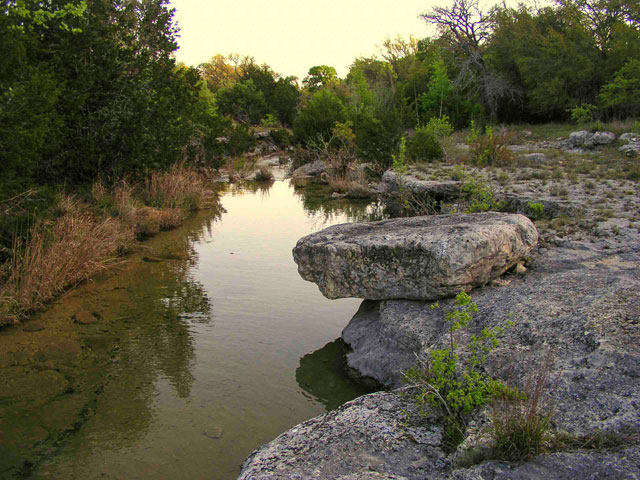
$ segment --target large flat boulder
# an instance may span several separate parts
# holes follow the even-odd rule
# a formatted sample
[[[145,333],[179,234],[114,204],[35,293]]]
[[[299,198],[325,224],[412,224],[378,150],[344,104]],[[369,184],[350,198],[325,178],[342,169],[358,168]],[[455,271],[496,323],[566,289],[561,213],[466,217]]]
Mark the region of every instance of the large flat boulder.
[[[325,296],[331,299],[349,297],[377,300],[392,299],[430,300],[452,296],[463,290],[467,291],[474,287],[482,285],[499,276],[527,255],[538,240],[538,233],[532,222],[522,215],[491,212],[478,214],[427,216],[395,219],[378,222],[336,225],[302,238],[292,251],[299,273],[306,280],[315,282]]]

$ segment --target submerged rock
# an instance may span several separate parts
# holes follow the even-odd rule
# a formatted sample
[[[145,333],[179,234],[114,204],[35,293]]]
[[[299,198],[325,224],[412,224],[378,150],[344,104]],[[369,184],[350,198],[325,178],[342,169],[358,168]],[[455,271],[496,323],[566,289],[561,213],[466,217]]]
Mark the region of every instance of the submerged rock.
[[[386,299],[403,299],[426,300],[447,297],[486,283],[499,276],[527,255],[538,239],[537,229],[529,219],[521,215],[492,212],[479,214],[431,216],[404,218],[361,224],[346,224],[334,226],[302,238],[292,252],[300,274],[306,280],[317,283],[322,293],[329,298],[353,297],[377,300]]]
[[[252,453],[243,464],[239,480],[330,479],[357,480],[390,479],[402,480],[445,479],[451,468],[451,463],[441,449],[441,428],[421,421],[416,406],[408,396],[401,395],[397,392],[381,392],[360,397],[327,414],[314,418],[294,427]],[[399,417],[399,412],[404,412],[404,417]]]

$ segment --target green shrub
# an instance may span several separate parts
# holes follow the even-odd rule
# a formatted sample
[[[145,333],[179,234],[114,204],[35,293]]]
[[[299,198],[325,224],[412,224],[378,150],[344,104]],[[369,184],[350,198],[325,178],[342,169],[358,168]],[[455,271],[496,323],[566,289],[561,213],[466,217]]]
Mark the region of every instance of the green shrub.
[[[293,131],[297,140],[306,145],[311,141],[315,141],[320,137],[325,140],[329,140],[332,134],[332,130],[336,122],[344,122],[346,119],[346,110],[339,97],[329,90],[323,89],[314,93],[305,105],[303,105],[293,123]]]
[[[374,165],[376,170],[380,173],[392,166],[393,158],[393,154],[397,151],[401,136],[400,127],[400,120],[395,111],[380,111],[375,114],[367,110],[356,115],[354,119],[354,128],[356,136],[355,140],[358,156],[366,161],[371,161]]]
[[[528,202],[528,207],[530,211],[530,215],[533,220],[537,220],[542,218],[544,210],[544,205],[540,203],[532,202]]]
[[[450,121],[448,116],[444,115],[441,117],[433,117],[430,119],[425,127],[429,131],[431,131],[438,139],[449,136],[454,133],[454,128]]]
[[[407,147],[407,155],[410,160],[414,161],[425,160],[432,161],[436,159],[442,158],[443,154],[441,143],[436,135],[430,128],[426,126],[416,130],[414,136],[410,138]]]
[[[589,104],[584,104],[575,107],[569,110],[572,120],[578,125],[585,125],[591,123],[593,120],[593,114],[596,110],[596,106]]]
[[[406,141],[403,136],[400,141],[398,152],[392,156],[393,160],[393,168],[396,172],[400,173],[404,173],[407,169],[406,160]]]
[[[470,149],[468,157],[468,161],[472,164],[479,167],[492,166],[507,166],[512,164],[515,159],[513,152],[507,148],[507,144],[511,136],[507,131],[499,134],[494,132],[492,127],[488,126],[485,127],[485,132],[482,136],[472,123],[471,130],[471,134],[467,139]]]
[[[504,209],[504,203],[496,201],[493,190],[489,184],[482,180],[467,176],[465,175],[461,189],[465,195],[470,206],[466,209],[466,213],[486,212],[493,210],[500,210]]]
[[[271,130],[269,134],[274,143],[281,149],[285,148],[291,145],[292,139],[292,135],[288,130],[283,128],[278,128],[280,129]]]
[[[263,93],[254,84],[252,80],[239,82],[230,87],[221,88],[216,95],[217,103],[219,111],[241,122],[248,122],[252,124],[258,124],[262,118],[266,115],[269,109]]]
[[[249,129],[247,125],[241,124],[235,126],[230,130],[229,139],[226,145],[226,150],[229,155],[240,155],[253,149],[258,141]]]
[[[413,368],[405,373],[405,377],[418,388],[418,393],[414,395],[414,399],[421,408],[428,407],[427,413],[434,410],[441,413],[444,418],[445,428],[445,446],[452,449],[463,440],[467,415],[477,407],[487,404],[499,395],[513,396],[517,394],[514,389],[507,388],[499,381],[488,376],[484,370],[487,355],[499,345],[498,337],[503,333],[504,329],[499,327],[481,329],[480,335],[472,335],[465,362],[461,364],[458,346],[455,341],[455,332],[467,326],[478,309],[467,293],[462,292],[457,295],[454,307],[445,317],[449,327],[449,347],[445,349],[431,350],[429,359],[419,368]],[[432,309],[439,308],[438,303],[431,305]]]

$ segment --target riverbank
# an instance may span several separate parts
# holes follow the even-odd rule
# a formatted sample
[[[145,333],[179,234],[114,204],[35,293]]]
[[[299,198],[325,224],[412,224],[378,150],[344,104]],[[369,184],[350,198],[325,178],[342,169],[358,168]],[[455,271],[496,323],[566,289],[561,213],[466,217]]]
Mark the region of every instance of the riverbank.
[[[413,206],[427,206],[423,213],[438,214],[460,211],[485,202],[490,209],[502,208],[527,214],[536,221],[541,240],[518,268],[469,293],[479,308],[469,326],[455,340],[462,352],[484,329],[505,328],[498,345],[488,356],[483,370],[492,377],[526,391],[535,381],[531,375],[542,372],[545,358],[550,359],[549,382],[544,384],[540,404],[553,406],[539,414],[550,414],[550,424],[537,453],[524,455],[525,462],[505,462],[496,451],[493,423],[500,406],[479,408],[468,417],[463,442],[455,449],[443,438],[443,424],[436,411],[424,417],[418,410],[411,390],[395,390],[357,399],[336,411],[300,424],[254,452],[244,463],[240,479],[339,478],[353,480],[375,479],[568,478],[602,476],[623,480],[640,476],[636,459],[640,457],[640,406],[636,400],[640,387],[640,338],[638,301],[640,258],[638,227],[640,216],[640,192],[634,173],[638,160],[618,154],[620,145],[569,151],[568,141],[543,142],[538,139],[510,147],[517,157],[510,167],[457,167],[445,164],[422,164],[400,174],[389,172],[375,189],[404,208],[418,197]],[[350,369],[397,389],[404,383],[402,373],[450,342],[443,316],[454,308],[454,299],[439,299],[440,309],[431,308],[432,302],[399,300],[365,300],[341,336],[352,349],[346,358]],[[310,258],[330,260],[344,254],[353,261],[348,245],[361,239],[337,239],[341,236],[333,229],[326,238],[334,237],[336,250]],[[363,262],[376,272],[378,257]],[[321,281],[334,286],[331,271]]]
[[[14,234],[10,257],[0,270],[0,327],[21,322],[65,291],[121,260],[126,253],[139,248],[138,242],[158,233],[181,225],[187,216],[196,210],[215,206],[216,199],[214,191],[206,185],[202,173],[182,164],[177,164],[163,172],[152,172],[146,180],[135,183],[123,179],[107,187],[102,181],[95,182],[86,196],[80,196],[61,193],[45,213],[40,213],[22,235]],[[8,210],[22,211],[28,198],[34,191],[15,200]]]

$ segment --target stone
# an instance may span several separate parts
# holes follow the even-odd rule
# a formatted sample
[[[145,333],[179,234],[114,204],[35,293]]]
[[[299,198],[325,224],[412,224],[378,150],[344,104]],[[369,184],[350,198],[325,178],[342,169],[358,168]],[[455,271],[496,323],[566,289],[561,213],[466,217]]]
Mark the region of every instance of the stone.
[[[327,298],[353,297],[377,300],[390,299],[428,300],[447,297],[486,283],[502,274],[523,258],[538,242],[538,233],[532,222],[523,215],[491,212],[465,215],[442,215],[392,219],[379,222],[336,225],[302,238],[292,252],[302,278],[316,283]]]
[[[582,147],[591,146],[591,139],[593,136],[593,134],[585,130],[570,133],[568,141],[569,144],[575,147]]]
[[[633,156],[639,153],[640,153],[640,142],[631,141],[628,144],[623,146],[619,148],[619,152],[620,151],[624,153],[628,156]]]
[[[417,173],[405,174],[400,175],[392,170],[388,170],[383,174],[382,181],[382,191],[387,193],[396,192],[403,190],[410,193],[422,196],[427,196],[436,200],[444,200],[458,198],[461,194],[461,182],[458,181],[424,180],[417,177]]]
[[[88,325],[96,323],[98,320],[92,313],[85,310],[82,310],[75,313],[72,318],[73,318],[74,322],[83,325]],[[148,257],[143,257],[143,261],[162,261],[160,260],[144,260]]]
[[[601,145],[608,145],[612,143],[616,140],[616,136],[613,132],[600,131],[593,133],[584,130],[582,131],[572,132],[569,137],[568,144],[574,147],[579,147],[592,148]]]
[[[611,132],[602,131],[598,131],[593,134],[591,141],[596,145],[608,145],[614,142],[617,138],[615,134]]]
[[[527,161],[533,164],[544,164],[548,161],[547,160],[546,156],[542,153],[532,153],[524,155],[523,154],[523,158]]]
[[[531,461],[521,464],[512,465],[502,462],[492,461],[483,463],[468,469],[461,469],[453,472],[449,479],[454,480],[476,480],[483,479],[504,480],[534,480],[543,479],[566,480],[589,479],[602,479],[623,480],[640,479],[640,447],[634,446],[617,451],[561,452],[537,457]]]
[[[317,160],[312,162],[305,164],[301,166],[294,171],[292,175],[293,178],[310,178],[312,182],[319,183],[327,183],[328,179],[324,178],[322,174],[327,175],[328,170],[328,166],[323,160]]]
[[[621,135],[620,134],[619,140],[627,142],[635,142],[640,141],[640,135],[634,133],[628,132]]]
[[[510,275],[509,287],[487,287],[474,291],[471,296],[478,309],[468,327],[458,333],[455,340],[462,352],[466,350],[472,334],[478,335],[482,328],[505,327],[509,321],[515,323],[500,337],[498,347],[488,356],[485,368],[490,375],[522,388],[526,386],[527,379],[546,352],[551,354],[553,387],[545,392],[553,405],[552,428],[578,435],[589,435],[599,431],[638,431],[640,427],[640,404],[637,399],[640,383],[640,331],[637,320],[640,309],[640,278],[637,274],[640,263],[640,247],[637,243],[616,249],[601,250],[587,242],[566,242],[562,247],[550,247],[547,254],[532,258],[532,265],[525,275]],[[405,300],[365,301],[343,333],[343,339],[353,350],[347,356],[348,365],[390,387],[403,386],[401,371],[415,364],[416,356],[428,357],[430,350],[448,348],[449,337],[445,316],[453,307],[453,299],[439,300],[440,308],[432,309],[431,303]]]
[[[23,331],[31,333],[41,331],[45,329],[45,327],[43,323],[34,321],[30,321],[23,326]]]
[[[332,411],[294,427],[252,453],[244,462],[238,480],[268,479],[273,480],[349,479],[356,480],[391,479],[401,480],[444,479],[451,468],[451,462],[439,447],[441,443],[441,429],[432,422],[426,422],[419,416],[415,403],[407,396],[403,396],[396,392],[381,392],[362,396]],[[404,422],[398,421],[397,414],[405,411]]]

